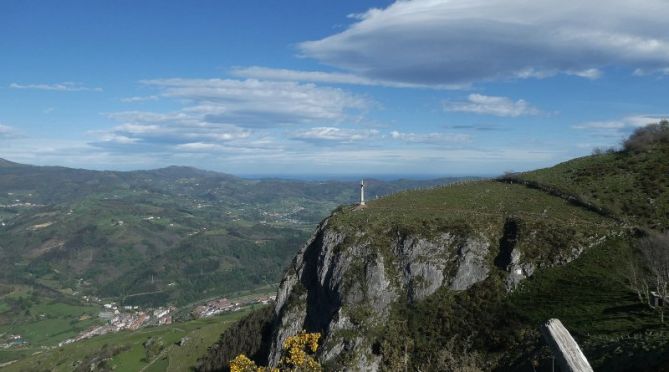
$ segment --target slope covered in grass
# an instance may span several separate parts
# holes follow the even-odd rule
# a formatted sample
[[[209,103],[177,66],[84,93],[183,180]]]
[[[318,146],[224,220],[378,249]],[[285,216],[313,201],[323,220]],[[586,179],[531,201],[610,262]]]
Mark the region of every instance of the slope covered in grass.
[[[432,358],[455,337],[462,341],[471,337],[471,347],[496,361],[496,366],[502,370],[530,368],[532,359],[547,364],[548,354],[538,332],[539,326],[549,318],[560,318],[580,343],[595,369],[614,371],[666,368],[669,358],[666,353],[668,327],[660,322],[659,316],[641,303],[627,285],[628,266],[637,254],[635,233],[629,226],[639,226],[661,229],[669,228],[669,146],[654,143],[643,150],[603,154],[573,160],[551,168],[516,175],[512,183],[477,182],[425,191],[404,192],[373,202],[363,210],[347,211],[332,218],[337,227],[353,231],[361,226],[367,231],[374,231],[382,246],[393,240],[388,232],[397,230],[430,235],[450,230],[454,227],[500,236],[499,227],[503,219],[518,221],[520,226],[516,243],[524,254],[544,259],[550,256],[551,251],[568,249],[588,235],[608,236],[589,247],[578,259],[565,265],[545,265],[538,273],[527,279],[509,296],[504,296],[499,272],[466,292],[454,292],[444,288],[420,303],[403,305],[395,309],[395,318],[387,330],[385,343],[399,347],[409,341],[417,361]]]
[[[553,188],[609,211],[628,222],[660,230],[669,229],[669,144],[657,143],[649,145],[638,151],[631,150],[597,155],[575,159],[550,168],[513,175],[509,178],[530,182],[539,187]]]
[[[639,301],[627,282],[629,265],[638,255],[637,241],[646,227],[661,229],[667,226],[667,179],[669,151],[663,143],[654,143],[640,150],[606,154],[577,159],[548,169],[525,173],[500,181],[478,181],[427,190],[402,192],[370,202],[366,207],[348,206],[339,208],[326,222],[323,229],[295,260],[295,274],[287,273],[285,283],[298,280],[274,324],[281,324],[283,311],[295,317],[304,306],[315,314],[320,307],[338,315],[341,322],[350,322],[347,329],[331,334],[332,328],[308,328],[320,318],[307,318],[304,325],[310,331],[325,331],[325,353],[342,353],[339,359],[328,361],[328,366],[336,369],[358,359],[358,355],[327,348],[340,343],[372,351],[365,358],[380,358],[381,367],[390,370],[402,369],[407,364],[414,369],[437,370],[466,354],[483,370],[550,370],[550,353],[539,333],[540,324],[551,318],[559,318],[573,334],[596,370],[618,371],[666,369],[669,357],[666,353],[669,327],[661,322],[659,316]],[[480,253],[489,270],[488,275],[465,290],[454,290],[446,280],[434,293],[416,302],[405,293],[381,311],[369,300],[382,294],[356,291],[356,283],[364,283],[381,274],[393,289],[412,285],[406,274],[426,261],[445,260],[444,277],[452,276],[471,238],[489,242],[489,250]],[[416,245],[405,244],[420,239],[430,242],[431,256],[410,261]],[[519,268],[530,274],[509,292],[509,276]],[[321,288],[305,275],[316,272],[327,281]],[[326,274],[329,270],[343,276],[341,284],[333,285]],[[520,266],[508,265],[511,250],[520,260]],[[382,322],[377,321],[377,314],[385,311],[391,314]],[[383,274],[372,271],[383,261]],[[236,338],[232,329],[225,339]],[[331,268],[321,267],[322,262],[330,262]],[[305,265],[303,271],[297,271],[298,265]]]
[[[584,253],[580,258],[568,265],[544,270],[528,280],[506,300],[513,311],[524,324],[535,328],[548,318],[559,318],[576,338],[595,370],[612,371],[641,370],[655,370],[669,367],[669,354],[665,353],[669,345],[669,325],[661,323],[657,314],[641,303],[627,285],[629,261],[636,253],[631,238],[614,238]],[[520,364],[530,356],[541,357],[540,349],[520,354],[517,360]]]
[[[330,219],[330,225],[339,231],[355,234],[357,230],[364,229],[376,246],[388,245],[398,234],[407,235],[418,233],[422,236],[436,235],[446,231],[467,234],[484,234],[490,241],[497,242],[503,238],[505,225],[512,223],[518,231],[517,245],[529,259],[552,256],[603,236],[619,225],[616,221],[574,205],[564,200],[521,185],[507,184],[491,181],[476,181],[456,185],[440,187],[428,190],[402,192],[370,202],[364,209],[352,208],[343,208]]]
[[[17,359],[25,355],[33,355],[5,367],[2,371],[72,371],[77,370],[88,371],[94,363],[97,370],[140,371],[163,371],[184,372],[192,370],[198,357],[206,352],[207,347],[216,341],[221,332],[248,313],[248,310],[236,312],[205,319],[196,320],[164,326],[144,328],[136,331],[127,331],[95,337],[88,340],[46,350],[40,348],[28,349],[20,351],[0,351],[1,360]],[[156,346],[151,349],[148,342]]]

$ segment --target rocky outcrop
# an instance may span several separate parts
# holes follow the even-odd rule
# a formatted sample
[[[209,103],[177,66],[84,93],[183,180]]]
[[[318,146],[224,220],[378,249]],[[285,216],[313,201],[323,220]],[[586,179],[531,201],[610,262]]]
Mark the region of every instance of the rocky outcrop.
[[[430,295],[443,285],[445,276],[445,272],[453,258],[445,251],[445,247],[455,243],[455,237],[449,233],[445,233],[432,240],[427,239],[415,236],[409,236],[405,238],[398,236],[394,244],[394,252],[399,260],[398,264],[402,269],[402,283],[407,292],[409,302],[418,301]]]
[[[473,285],[487,278],[490,270],[487,261],[489,250],[489,243],[483,239],[467,239],[466,243],[460,249],[458,253],[458,268],[455,275],[450,283],[450,288],[454,290],[465,290],[469,288]]]
[[[536,267],[532,262],[521,262],[521,254],[518,249],[514,249],[511,253],[511,262],[507,267],[508,275],[506,279],[505,284],[507,291],[509,292],[515,289],[522,280],[534,274]]]
[[[489,261],[490,242],[482,236],[466,237],[447,232],[429,238],[418,235],[403,235],[397,232],[386,246],[380,246],[362,231],[349,236],[330,226],[330,220],[325,220],[301,250],[292,263],[279,288],[275,310],[276,325],[269,358],[270,365],[276,365],[280,358],[282,345],[286,338],[304,329],[324,333],[323,346],[319,355],[321,362],[326,363],[341,358],[345,353],[348,367],[357,370],[376,370],[380,362],[380,357],[371,351],[371,341],[363,334],[354,332],[365,327],[382,326],[387,319],[392,304],[403,298],[410,302],[420,301],[446,285],[455,290],[464,290],[489,276]],[[349,336],[357,333],[356,337]]]
[[[380,368],[381,356],[372,347],[375,341],[368,330],[381,329],[387,322],[394,304],[403,301],[410,304],[424,299],[444,287],[454,291],[465,291],[488,278],[495,272],[502,276],[507,291],[512,291],[524,279],[534,274],[538,267],[536,263],[524,256],[519,245],[519,221],[510,218],[499,230],[501,237],[490,237],[481,232],[458,229],[420,234],[388,230],[384,237],[363,228],[344,229],[333,222],[335,215],[321,223],[314,234],[294,259],[279,288],[275,310],[275,327],[268,359],[270,366],[276,366],[280,360],[282,345],[286,338],[303,330],[323,333],[318,357],[321,362],[341,369],[374,371]]]

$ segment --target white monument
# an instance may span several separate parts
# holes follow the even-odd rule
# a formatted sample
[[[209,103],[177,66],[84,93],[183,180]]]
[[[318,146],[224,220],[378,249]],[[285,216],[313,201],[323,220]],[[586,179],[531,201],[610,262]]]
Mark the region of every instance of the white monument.
[[[364,180],[361,180],[360,189],[360,204],[361,206],[365,206],[364,191]]]

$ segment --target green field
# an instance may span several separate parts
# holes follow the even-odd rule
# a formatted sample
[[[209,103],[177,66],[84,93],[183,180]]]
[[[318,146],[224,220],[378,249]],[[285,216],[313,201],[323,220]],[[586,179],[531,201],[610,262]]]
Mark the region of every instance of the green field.
[[[31,357],[17,362],[3,369],[7,371],[35,371],[39,370],[62,371],[73,371],[79,364],[86,365],[95,361],[109,368],[121,371],[189,371],[199,357],[205,354],[208,347],[213,344],[230,324],[247,314],[251,309],[244,310],[204,319],[196,320],[164,326],[144,328],[133,332],[122,332],[100,336],[76,343],[46,350],[39,348],[10,352],[0,351],[0,355],[5,354],[2,360],[6,361],[25,355],[31,355]],[[161,346],[148,353],[144,344],[150,339]],[[182,339],[186,340],[181,346],[176,344]]]
[[[96,305],[81,305],[74,299],[61,296],[48,296],[32,289],[28,286],[14,286],[12,291],[0,297],[0,335],[18,334],[22,336],[24,340],[35,347],[54,346],[60,342],[77,334],[95,324],[101,324],[98,315],[100,307]],[[10,352],[0,351],[0,363],[5,362],[10,358]]]

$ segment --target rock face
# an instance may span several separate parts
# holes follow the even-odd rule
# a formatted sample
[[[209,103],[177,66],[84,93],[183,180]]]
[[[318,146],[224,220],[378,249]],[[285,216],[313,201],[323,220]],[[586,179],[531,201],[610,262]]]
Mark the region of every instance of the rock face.
[[[537,265],[524,257],[517,245],[518,226],[512,221],[498,228],[500,236],[491,238],[482,233],[458,230],[427,234],[405,233],[389,230],[380,238],[361,227],[354,232],[345,233],[332,223],[332,217],[323,221],[295,258],[280,285],[275,308],[275,326],[269,358],[269,366],[277,366],[284,341],[301,330],[323,333],[318,356],[321,363],[342,369],[374,371],[380,369],[381,357],[373,348],[374,339],[364,330],[378,328],[386,324],[393,305],[401,301],[409,303],[423,300],[444,286],[453,291],[464,291],[485,280],[494,272],[501,274],[508,291],[512,291],[520,281],[534,274]]]
[[[388,247],[377,247],[364,231],[352,236],[347,236],[329,227],[329,220],[325,220],[295,258],[279,289],[275,311],[277,323],[269,358],[270,365],[276,365],[280,359],[281,347],[286,338],[304,329],[323,332],[324,338],[319,358],[325,364],[347,353],[348,368],[358,370],[377,370],[381,358],[372,352],[369,341],[364,334],[348,337],[362,323],[369,325],[381,325],[387,318],[392,304],[402,297],[411,302],[420,300],[432,294],[446,284],[454,290],[465,290],[488,276],[490,243],[483,237],[463,237],[447,232],[429,239],[415,235],[403,236],[398,234],[392,238]]]
[[[458,268],[456,273],[450,284],[450,288],[454,290],[466,290],[478,282],[487,278],[490,271],[486,259],[489,252],[489,242],[482,240],[468,239],[465,245],[460,248],[458,260]]]

